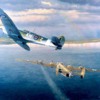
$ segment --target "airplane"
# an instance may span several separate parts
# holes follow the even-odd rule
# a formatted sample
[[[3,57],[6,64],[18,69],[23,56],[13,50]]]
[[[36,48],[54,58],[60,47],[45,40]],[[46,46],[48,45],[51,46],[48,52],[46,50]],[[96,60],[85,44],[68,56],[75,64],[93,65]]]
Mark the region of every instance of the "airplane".
[[[23,48],[29,51],[30,49],[30,48],[27,44],[27,43],[31,43],[43,45],[54,47],[55,47],[55,50],[62,49],[63,46],[65,42],[65,37],[63,36],[58,37],[54,36],[50,39],[44,37],[36,34],[36,33],[31,32],[26,30],[22,31],[23,30],[18,30],[18,29],[8,15],[1,9],[0,10],[0,16],[2,24],[1,27],[4,33],[8,35],[11,39],[13,39],[14,42],[18,44]]]
[[[54,63],[53,61],[49,63],[44,63],[42,60],[38,61],[25,60],[21,59],[17,59],[17,61],[26,62],[33,64],[36,64],[48,67],[51,67],[56,69],[56,75],[58,75],[58,73],[62,73],[60,74],[66,77],[80,76],[81,79],[83,79],[87,71],[88,72],[100,72],[100,70],[98,69],[86,68],[82,66],[76,67],[74,67],[70,65],[65,66],[64,64],[60,62]]]

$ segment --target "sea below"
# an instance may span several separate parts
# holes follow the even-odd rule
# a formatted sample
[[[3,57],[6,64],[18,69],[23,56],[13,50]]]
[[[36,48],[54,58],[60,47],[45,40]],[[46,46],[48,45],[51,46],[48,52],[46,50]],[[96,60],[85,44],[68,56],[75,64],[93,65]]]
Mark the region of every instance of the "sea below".
[[[48,62],[52,61],[57,62],[62,62],[66,65],[70,65],[78,67],[79,66],[83,66],[89,68],[93,68],[100,69],[100,48],[96,48],[74,47],[65,47],[61,50],[54,50],[54,48],[44,46],[30,45],[31,49],[31,51],[26,51],[22,48],[17,45],[4,45],[0,46],[0,100],[100,100],[100,73],[87,72],[84,79],[80,79],[80,77],[79,76],[75,76],[71,78],[64,77],[60,73],[57,77],[55,73],[55,68],[51,68],[45,67],[38,65],[25,62],[20,62],[16,59],[36,60],[43,60],[44,62]]]

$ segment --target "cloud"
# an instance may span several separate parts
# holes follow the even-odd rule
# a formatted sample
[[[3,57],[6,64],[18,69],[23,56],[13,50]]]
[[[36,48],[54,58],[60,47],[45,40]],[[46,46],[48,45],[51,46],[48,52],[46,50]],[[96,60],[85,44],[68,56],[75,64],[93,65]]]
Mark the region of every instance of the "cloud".
[[[19,11],[20,9],[20,11],[33,8],[41,8],[42,7],[41,0],[37,1],[39,0],[29,0],[31,1],[22,0],[18,1],[20,0],[14,1],[16,0],[9,0],[11,1],[7,0],[1,0],[0,3],[0,7],[4,9],[9,9],[7,10],[11,9],[9,10]]]
[[[55,12],[55,10],[51,9],[27,9],[29,10],[17,11],[12,12],[14,11],[7,11],[5,12],[9,14],[9,15],[21,17],[20,16],[34,15],[48,15],[56,13]]]
[[[23,23],[21,22],[25,23],[36,22],[46,21],[48,19],[49,15],[52,15],[55,11],[51,9],[50,10],[48,9],[27,9],[29,10],[21,11],[15,11],[15,13],[12,11],[7,11],[8,15],[12,16],[10,17],[13,18],[14,21],[16,22]]]
[[[32,25],[32,24],[40,27],[41,26],[45,26],[45,27],[50,26],[54,27],[52,26],[60,26],[64,25],[64,20],[62,16],[58,13],[57,12],[56,10],[52,9],[27,9],[29,10],[21,11],[15,11],[15,13],[12,11],[7,11],[7,14],[12,18],[15,23],[19,23],[23,25],[26,23],[26,24],[31,25]]]
[[[58,0],[65,3],[75,4],[82,5],[87,5],[100,6],[100,0]]]
[[[100,27],[100,6],[100,1],[98,0],[32,0],[28,1],[24,0],[1,0],[0,3],[0,7],[4,9],[14,22],[20,29],[27,29],[31,31],[34,31],[40,34],[44,34],[50,36],[50,37],[53,35],[66,35],[64,36],[68,39],[80,39],[97,37],[99,33]],[[35,27],[35,31],[34,29]]]
[[[41,3],[48,6],[52,6],[52,3],[50,2],[45,1],[41,1]]]
[[[62,11],[61,15],[62,13],[64,17],[65,16],[67,20],[68,17],[72,19],[78,19],[79,18],[79,14],[81,14],[76,10],[72,10],[68,11],[64,12],[66,11]]]

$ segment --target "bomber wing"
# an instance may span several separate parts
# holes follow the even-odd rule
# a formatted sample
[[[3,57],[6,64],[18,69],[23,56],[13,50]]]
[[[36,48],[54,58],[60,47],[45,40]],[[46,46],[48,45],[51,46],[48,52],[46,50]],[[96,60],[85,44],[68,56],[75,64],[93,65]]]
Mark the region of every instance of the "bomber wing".
[[[82,78],[84,78],[84,77],[87,71],[88,72],[100,72],[100,70],[98,69],[87,68],[80,66],[78,67],[72,67],[71,72],[72,70],[73,75],[78,75]]]
[[[21,59],[17,59],[17,61],[23,62],[27,62],[32,64],[36,64],[48,67],[56,67],[58,65],[52,61],[53,62],[47,63],[43,62],[42,60],[29,60]]]

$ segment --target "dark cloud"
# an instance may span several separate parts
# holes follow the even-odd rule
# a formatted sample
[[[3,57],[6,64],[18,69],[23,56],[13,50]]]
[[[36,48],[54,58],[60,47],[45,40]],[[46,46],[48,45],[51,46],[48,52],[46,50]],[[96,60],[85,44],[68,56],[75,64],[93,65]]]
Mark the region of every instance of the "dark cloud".
[[[26,0],[28,1],[24,0],[0,0],[0,7],[4,9],[11,10],[23,10],[35,8],[42,8],[41,1],[42,0],[28,0],[30,1]]]
[[[87,5],[100,6],[100,0],[59,0],[59,1],[72,4],[76,4],[83,5]]]
[[[20,11],[22,11],[28,9],[53,9],[58,10],[58,12],[62,10],[66,10],[64,11],[70,10],[74,10],[85,11],[93,13],[97,13],[100,12],[100,7],[99,9],[100,5],[100,1],[98,0],[48,0],[50,1],[46,0],[28,0],[30,1],[26,0],[0,0],[0,7],[5,10]],[[44,1],[51,2],[52,4],[52,6],[43,5],[41,2]],[[95,6],[97,7],[92,7],[91,9],[91,6]]]

